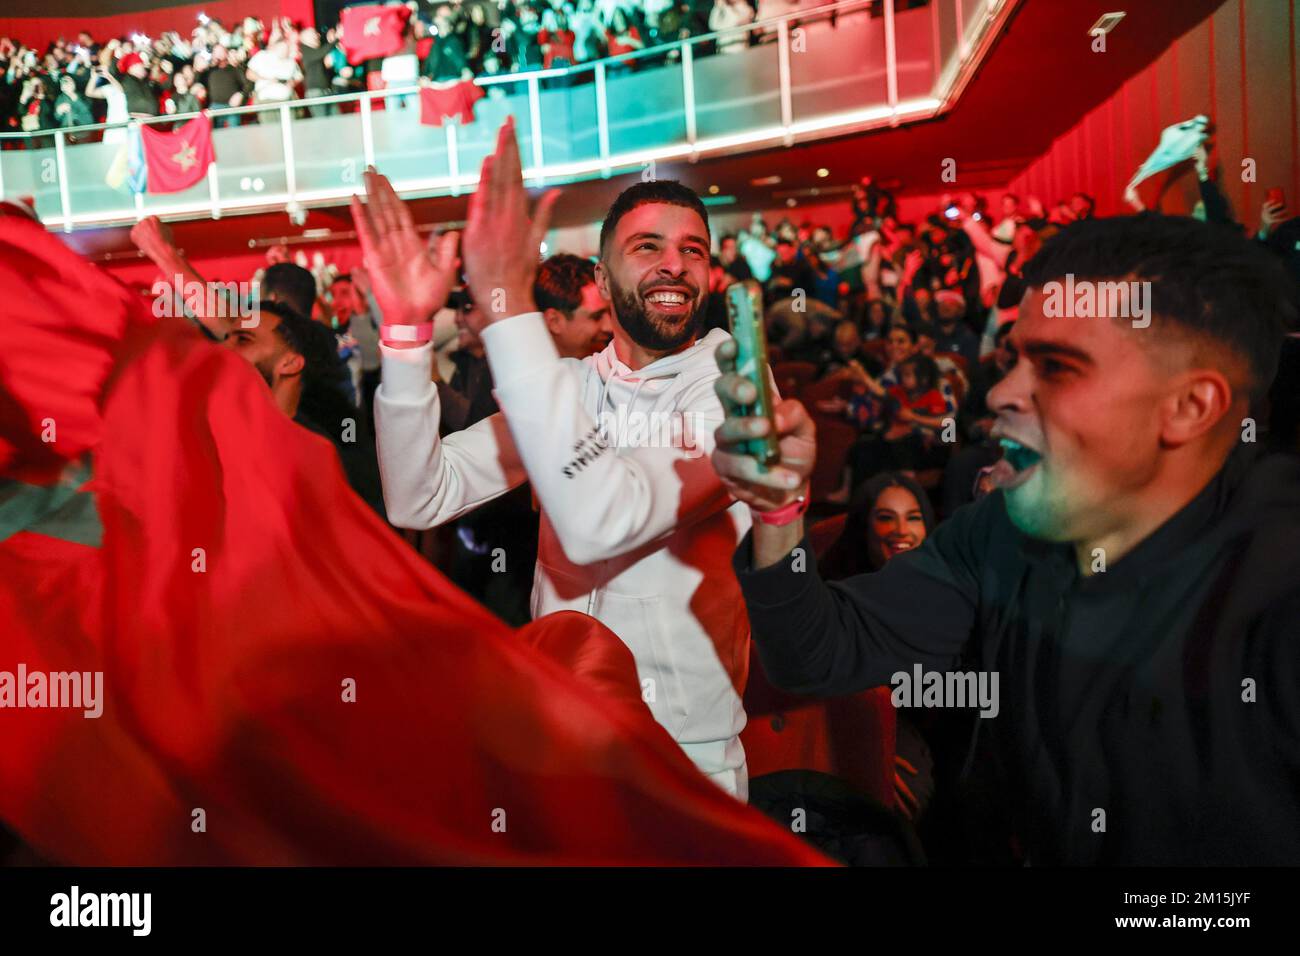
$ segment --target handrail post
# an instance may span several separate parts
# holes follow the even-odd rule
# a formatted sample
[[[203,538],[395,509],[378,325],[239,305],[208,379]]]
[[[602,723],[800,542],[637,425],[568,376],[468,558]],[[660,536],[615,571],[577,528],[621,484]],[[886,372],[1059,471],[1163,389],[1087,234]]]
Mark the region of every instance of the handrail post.
[[[779,23],[778,33],[779,79],[781,118],[781,124],[784,131],[785,146],[790,146],[793,142],[793,135],[791,128],[793,121],[790,52],[789,19],[781,19]]]
[[[611,174],[611,168],[609,164],[610,148],[610,143],[606,81],[606,67],[604,61],[599,61],[595,67],[595,79],[597,110],[598,150],[601,163],[601,172],[602,178],[609,178]]]
[[[697,127],[695,89],[693,70],[693,45],[689,42],[683,42],[681,49],[681,59],[683,82],[684,110],[687,142],[692,148],[691,158],[694,162],[698,157],[695,147],[697,139]]]
[[[890,125],[897,125],[898,88],[894,0],[884,0],[885,53],[886,57],[887,103],[894,115]]]
[[[539,82],[536,75],[531,75],[528,80],[528,92],[532,148],[532,162],[534,170],[534,185],[541,185],[544,179],[543,174],[544,159],[542,141],[540,99]]]
[[[456,125],[450,122],[444,122],[445,138],[447,153],[449,174],[451,182],[451,196],[460,196],[458,148],[458,139]]]
[[[209,165],[207,172],[207,177],[209,189],[209,196],[211,204],[211,215],[212,219],[217,220],[221,218],[220,193],[219,191],[218,172],[218,167],[215,161]]]
[[[71,211],[65,152],[64,134],[62,130],[55,130],[56,171],[59,181],[60,200],[63,220],[63,231],[69,234],[72,230]]]
[[[372,116],[371,98],[367,95],[360,100],[361,107],[360,111],[362,124],[363,158],[366,167],[375,166],[375,157]]]
[[[282,134],[282,145],[284,158],[286,182],[286,190],[290,203],[296,202],[296,179],[295,158],[291,124],[291,116],[290,109],[287,103],[282,103],[278,108]]]

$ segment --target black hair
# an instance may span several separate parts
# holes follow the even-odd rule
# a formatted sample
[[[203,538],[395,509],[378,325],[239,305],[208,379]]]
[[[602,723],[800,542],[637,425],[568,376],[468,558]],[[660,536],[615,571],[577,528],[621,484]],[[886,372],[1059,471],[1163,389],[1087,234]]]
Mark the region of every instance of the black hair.
[[[919,504],[927,536],[933,532],[937,523],[932,503],[924,489],[912,478],[899,472],[887,471],[877,474],[859,484],[853,492],[842,532],[818,562],[819,570],[826,580],[835,580],[876,570],[871,564],[867,544],[871,513],[881,494],[889,487],[900,487],[910,492]]]
[[[905,322],[895,321],[885,330],[885,338],[895,330],[900,330],[906,333],[913,344],[916,344],[919,336],[917,330]]]
[[[611,206],[601,226],[599,245],[601,256],[605,255],[608,243],[612,238],[622,217],[639,206],[650,203],[659,203],[681,206],[695,211],[704,222],[707,239],[709,235],[709,222],[707,210],[696,193],[676,180],[652,180],[635,183],[620,193]]]
[[[937,387],[940,375],[937,363],[931,356],[920,354],[915,354],[901,363],[902,368],[910,365],[915,371],[918,391],[924,393]]]
[[[301,377],[302,389],[298,408],[306,417],[321,424],[340,421],[350,413],[355,418],[355,410],[347,400],[345,389],[347,370],[339,356],[336,336],[328,327],[302,316],[295,310],[275,301],[259,302],[260,312],[275,315],[279,320],[273,330],[290,350],[304,359]]]
[[[1153,324],[1168,323],[1190,334],[1210,339],[1246,362],[1249,380],[1246,388],[1252,401],[1265,394],[1275,375],[1283,336],[1297,324],[1296,289],[1278,260],[1256,243],[1243,237],[1233,226],[1205,223],[1192,218],[1147,212],[1134,216],[1080,220],[1051,237],[1022,270],[1026,286],[1037,288],[1072,273],[1077,279],[1151,282],[1149,303]]]
[[[595,282],[595,264],[588,259],[568,253],[559,253],[548,258],[540,266],[534,285],[533,292],[535,303],[540,310],[555,309],[569,316],[581,305],[583,288]]]
[[[316,282],[314,277],[307,269],[292,263],[277,263],[267,267],[260,283],[259,293],[262,300],[273,300],[285,303],[302,317],[310,320],[316,296]]]

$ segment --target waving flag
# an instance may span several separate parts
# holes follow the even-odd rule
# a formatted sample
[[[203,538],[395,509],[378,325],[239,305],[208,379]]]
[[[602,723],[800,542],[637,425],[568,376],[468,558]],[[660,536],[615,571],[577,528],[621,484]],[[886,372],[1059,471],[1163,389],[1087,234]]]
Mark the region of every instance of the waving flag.
[[[1138,184],[1151,177],[1193,157],[1198,149],[1205,143],[1209,135],[1209,119],[1203,115],[1197,115],[1189,120],[1167,127],[1162,132],[1156,148],[1134,174],[1125,189],[1125,196],[1132,194]]]
[[[119,148],[105,177],[105,182],[113,189],[125,188],[132,193],[142,193],[146,192],[147,170],[140,126],[134,123],[126,128],[126,139]]]
[[[551,615],[516,633],[448,582],[398,538],[348,487],[332,445],[284,416],[255,370],[236,354],[207,342],[186,323],[153,317],[146,304],[27,217],[0,209],[0,549],[0,688],[4,675],[102,675],[98,707],[54,707],[46,696],[18,709],[0,693],[0,819],[43,858],[66,864],[817,864],[825,858],[700,775],[643,704],[632,657],[615,635],[585,614]]]
[[[340,24],[343,29],[342,45],[349,63],[355,66],[369,59],[385,57],[400,52],[404,47],[404,34],[410,15],[410,9],[403,5],[367,5],[345,8],[341,13]]]
[[[149,193],[155,194],[179,192],[194,186],[206,176],[208,168],[215,160],[211,120],[206,114],[201,114],[175,130],[164,132],[147,125],[139,127],[147,173],[146,187]]]

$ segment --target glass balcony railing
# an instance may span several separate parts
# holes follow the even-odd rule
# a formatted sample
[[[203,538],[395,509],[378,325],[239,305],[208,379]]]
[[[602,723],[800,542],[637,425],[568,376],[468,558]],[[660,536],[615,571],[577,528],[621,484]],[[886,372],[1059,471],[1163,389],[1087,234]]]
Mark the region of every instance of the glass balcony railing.
[[[514,115],[527,179],[534,184],[569,182],[643,168],[652,161],[710,156],[775,146],[929,118],[949,109],[1018,0],[933,0],[921,7],[898,0],[846,0],[746,26],[573,67],[475,78],[487,95],[477,103],[473,124],[437,127],[420,124],[418,87],[361,92],[291,103],[209,111],[212,118],[239,115],[243,125],[213,130],[216,160],[204,181],[182,193],[136,195],[108,184],[124,135],[121,124],[0,135],[0,195],[34,197],[37,212],[49,228],[67,230],[133,223],[147,214],[190,219],[341,202],[358,191],[363,167],[374,163],[407,196],[455,195],[472,189],[502,119]],[[171,125],[194,114],[130,121]],[[326,104],[337,108],[333,115],[308,115]]]

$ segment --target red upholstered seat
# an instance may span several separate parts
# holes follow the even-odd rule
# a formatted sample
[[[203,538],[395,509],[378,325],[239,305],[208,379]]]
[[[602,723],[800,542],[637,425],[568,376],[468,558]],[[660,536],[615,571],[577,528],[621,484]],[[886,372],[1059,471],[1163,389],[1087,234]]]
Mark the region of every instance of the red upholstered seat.
[[[766,680],[755,647],[751,647],[749,679],[744,698],[748,722],[742,734],[750,779],[782,770],[805,769],[835,775],[888,807],[896,805],[893,780],[896,739],[896,714],[887,685],[850,696],[827,700],[799,697],[776,689]],[[824,554],[842,531],[846,516],[840,515],[815,524],[808,533],[816,554]]]

